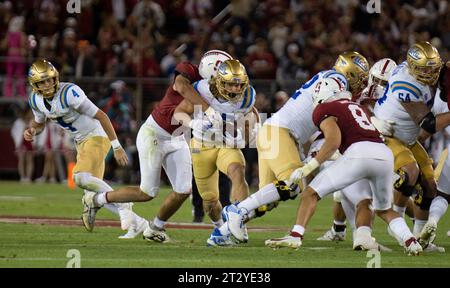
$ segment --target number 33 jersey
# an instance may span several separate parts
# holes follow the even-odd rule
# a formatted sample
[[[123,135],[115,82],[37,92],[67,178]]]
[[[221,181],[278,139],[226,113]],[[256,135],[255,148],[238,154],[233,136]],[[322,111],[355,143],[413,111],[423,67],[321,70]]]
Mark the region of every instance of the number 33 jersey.
[[[419,102],[425,103],[431,110],[434,100],[434,93],[428,85],[424,85],[419,82],[409,73],[407,61],[405,61],[395,68],[384,91],[384,95],[378,100],[374,108],[374,113],[377,118],[385,120],[390,120],[395,122],[394,129],[394,137],[406,144],[413,144],[416,140],[420,131],[420,127],[416,124],[402,105],[402,103]]]
[[[341,143],[339,150],[342,154],[354,143],[364,141],[383,143],[383,141],[379,133],[370,121],[368,115],[360,105],[347,99],[343,99],[330,102],[326,102],[318,105],[313,112],[313,121],[316,126],[320,128],[320,123],[328,117],[335,117],[341,133]]]
[[[36,123],[45,123],[47,118],[57,123],[62,128],[70,132],[72,136],[77,143],[81,142],[89,136],[102,136],[107,137],[99,121],[93,118],[99,109],[93,104],[89,100],[82,89],[73,83],[60,82],[59,88],[51,100],[44,99],[41,95],[34,93],[29,97],[29,104],[34,114]],[[86,101],[90,102],[86,111],[80,112],[80,106]]]

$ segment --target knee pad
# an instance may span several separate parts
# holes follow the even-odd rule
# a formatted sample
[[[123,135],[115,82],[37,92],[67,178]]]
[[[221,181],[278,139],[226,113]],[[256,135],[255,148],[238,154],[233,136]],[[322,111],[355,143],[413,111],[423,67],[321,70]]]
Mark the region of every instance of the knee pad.
[[[259,207],[255,210],[255,218],[263,216],[266,212],[270,211],[278,206],[279,202],[280,201],[276,201],[265,205],[263,205]]]
[[[276,187],[278,194],[279,192],[280,199],[281,201],[285,201],[290,199],[294,199],[297,197],[299,190],[297,187],[294,189],[287,185],[286,182],[276,180],[278,181],[274,181],[275,189]]]
[[[91,174],[86,172],[79,172],[74,174],[73,175],[73,179],[76,185],[81,188],[84,189],[92,191],[93,190],[88,188],[90,188],[89,185]]]
[[[404,196],[409,197],[413,195],[416,190],[414,185],[410,185],[408,184],[409,180],[408,174],[403,170],[400,169],[396,171],[399,176],[399,178],[395,181],[394,186],[394,188],[404,195]]]
[[[341,203],[342,199],[342,193],[341,191],[337,191],[333,193],[333,198],[334,202]]]
[[[427,197],[423,197],[423,195],[418,193],[414,200],[414,203],[418,206],[419,206],[421,210],[429,211],[432,201],[434,198]]]

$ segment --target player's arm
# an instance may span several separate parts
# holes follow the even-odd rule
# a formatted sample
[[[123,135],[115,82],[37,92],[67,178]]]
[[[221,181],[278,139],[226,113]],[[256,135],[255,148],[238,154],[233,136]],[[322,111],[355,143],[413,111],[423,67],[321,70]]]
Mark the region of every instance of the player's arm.
[[[323,132],[325,141],[321,148],[318,152],[316,156],[314,157],[319,164],[319,165],[326,161],[330,159],[333,155],[339,148],[341,144],[341,132],[338,125],[337,126],[336,117],[331,116],[324,119],[320,124],[320,130]]]
[[[178,121],[178,123],[186,127],[190,127],[189,124],[192,120],[191,116],[194,112],[194,104],[185,98],[183,101],[178,104],[174,111],[174,119]]]
[[[330,116],[320,122],[320,129],[324,135],[325,141],[315,157],[302,167],[295,170],[290,176],[290,182],[298,184],[303,177],[308,177],[315,170],[320,167],[322,163],[330,159],[340,146],[341,142],[341,133],[336,121],[336,117]]]
[[[209,107],[208,103],[200,96],[192,86],[190,80],[182,74],[178,74],[175,78],[174,84],[173,85],[173,89],[180,94],[183,98],[188,100],[189,101],[194,105],[201,105],[203,111],[206,111]]]
[[[94,116],[94,119],[97,119],[100,123],[102,127],[107,135],[109,140],[110,140],[113,150],[115,159],[120,166],[126,166],[128,163],[128,157],[126,153],[120,143],[117,137],[116,133],[108,116],[102,110],[98,109]]]
[[[39,135],[45,128],[45,121],[41,123],[36,121],[37,120],[32,120],[30,123],[30,127],[27,128],[24,132],[23,136],[25,141],[33,142],[33,139],[35,135]]]

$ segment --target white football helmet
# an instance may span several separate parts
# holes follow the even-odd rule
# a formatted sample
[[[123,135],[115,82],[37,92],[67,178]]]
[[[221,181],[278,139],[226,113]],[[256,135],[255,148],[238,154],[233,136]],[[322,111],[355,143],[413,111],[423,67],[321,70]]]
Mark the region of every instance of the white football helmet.
[[[221,63],[227,60],[233,59],[232,56],[225,52],[220,50],[210,50],[205,53],[202,57],[199,66],[199,70],[200,76],[204,79],[210,80],[212,77],[216,75],[217,71],[218,68]]]
[[[394,69],[397,65],[395,61],[389,58],[383,58],[375,63],[372,67],[369,72],[368,86],[371,86],[373,84],[377,84],[381,86],[386,87],[388,80]]]
[[[345,89],[341,82],[338,79],[330,77],[332,78],[325,78],[320,80],[316,85],[313,92],[313,103],[314,107],[328,100],[334,98],[332,99],[348,98],[347,93],[342,93],[346,90]],[[352,96],[349,91],[350,97]]]

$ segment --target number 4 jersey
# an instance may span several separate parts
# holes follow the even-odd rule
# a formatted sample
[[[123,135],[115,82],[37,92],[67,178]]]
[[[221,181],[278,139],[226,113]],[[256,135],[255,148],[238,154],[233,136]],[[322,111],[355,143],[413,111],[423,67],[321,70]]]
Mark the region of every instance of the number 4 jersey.
[[[369,120],[368,114],[364,111],[363,107],[356,103],[345,99],[330,102],[326,102],[319,105],[313,110],[313,121],[316,126],[320,128],[320,123],[326,118],[331,116],[337,118],[337,125],[339,126],[341,133],[341,144],[338,150],[343,154],[353,143],[365,141],[371,142],[384,143],[379,133]],[[363,154],[368,152],[367,150]]]
[[[99,121],[93,118],[98,111],[98,107],[93,104],[87,97],[82,89],[76,85],[71,83],[61,82],[55,96],[50,100],[45,99],[40,95],[34,92],[29,98],[29,104],[34,114],[36,123],[45,123],[46,118],[56,122],[62,128],[69,131],[74,139],[78,143],[90,136],[102,136],[107,137]]]

